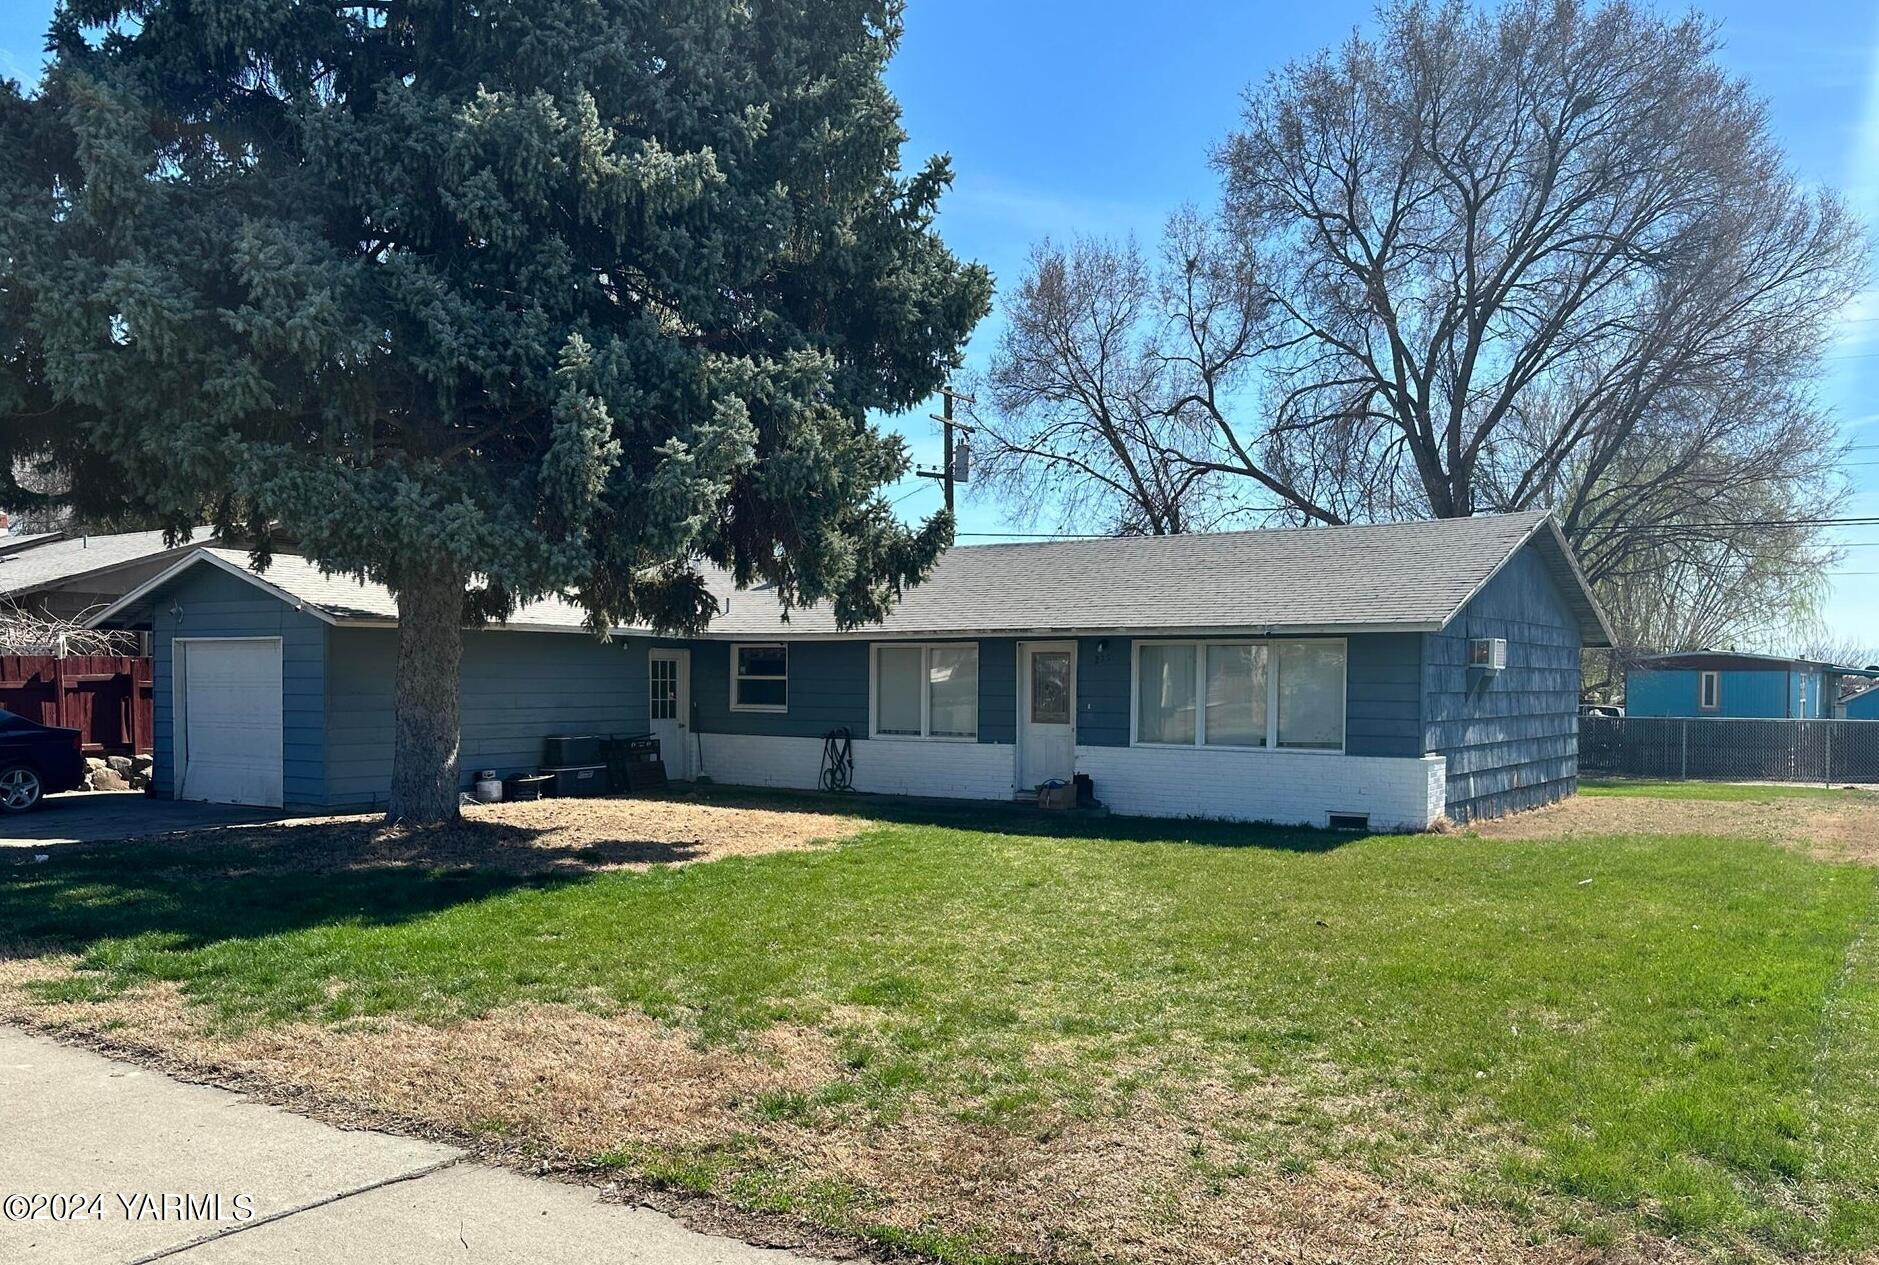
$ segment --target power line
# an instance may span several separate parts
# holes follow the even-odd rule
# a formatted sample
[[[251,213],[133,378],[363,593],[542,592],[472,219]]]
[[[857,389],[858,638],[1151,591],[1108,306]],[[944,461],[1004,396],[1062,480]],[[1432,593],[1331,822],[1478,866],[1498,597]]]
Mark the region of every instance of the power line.
[[[1879,527],[1879,514],[1830,518],[1760,519],[1723,520],[1640,525],[1626,530],[1633,535],[1678,533],[1711,529],[1755,527]],[[955,532],[955,537],[1013,539],[1113,539],[1108,533],[1090,532],[977,532]],[[1879,541],[1851,543],[1878,546]]]

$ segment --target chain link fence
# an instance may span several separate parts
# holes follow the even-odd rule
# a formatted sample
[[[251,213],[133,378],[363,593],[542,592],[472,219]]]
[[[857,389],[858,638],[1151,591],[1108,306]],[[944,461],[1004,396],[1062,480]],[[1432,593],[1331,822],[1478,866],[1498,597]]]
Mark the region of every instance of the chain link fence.
[[[1581,772],[1669,780],[1756,781],[1840,783],[1879,783],[1879,721],[1622,717],[1581,717],[1580,764]]]

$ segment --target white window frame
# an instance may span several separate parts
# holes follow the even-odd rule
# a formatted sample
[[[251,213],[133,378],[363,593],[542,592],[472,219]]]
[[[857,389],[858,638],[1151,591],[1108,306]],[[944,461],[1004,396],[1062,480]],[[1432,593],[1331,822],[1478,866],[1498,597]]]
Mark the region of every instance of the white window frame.
[[[1225,752],[1268,752],[1307,755],[1340,756],[1348,752],[1349,654],[1348,638],[1213,638],[1197,640],[1170,638],[1135,640],[1131,652],[1130,703],[1130,745],[1143,748]],[[1344,678],[1343,687],[1344,710],[1340,718],[1340,739],[1337,748],[1284,746],[1278,744],[1279,706],[1278,648],[1284,644],[1339,645],[1343,651]],[[1267,651],[1266,745],[1260,746],[1211,744],[1206,743],[1205,664],[1204,654],[1207,647],[1264,647]],[[1192,743],[1144,742],[1139,736],[1140,708],[1140,659],[1143,646],[1186,646],[1194,649],[1196,736]]]
[[[730,649],[730,660],[729,710],[736,712],[749,712],[779,714],[788,713],[790,646],[785,642],[733,642]],[[781,676],[753,676],[742,673],[740,665],[740,652],[744,649],[781,650],[784,657],[784,667]],[[746,680],[757,681],[783,681],[785,701],[781,704],[747,704],[739,701],[739,683]]]
[[[971,649],[975,667],[975,682],[982,692],[982,655],[979,641],[950,641],[916,642],[889,641],[871,643],[869,649],[869,736],[871,740],[916,742],[977,744],[984,719],[982,705],[975,719],[975,732],[969,736],[931,734],[931,651]],[[920,694],[921,731],[920,735],[879,732],[878,705],[880,653],[883,649],[921,650]]]
[[[1721,701],[1720,694],[1720,671],[1706,670],[1699,672],[1699,711],[1712,712],[1720,710]]]

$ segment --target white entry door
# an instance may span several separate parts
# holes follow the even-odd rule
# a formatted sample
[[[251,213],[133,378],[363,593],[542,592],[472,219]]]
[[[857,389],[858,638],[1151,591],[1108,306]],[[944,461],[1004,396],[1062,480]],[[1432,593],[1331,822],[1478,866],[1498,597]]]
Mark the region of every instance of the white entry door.
[[[1020,789],[1027,790],[1053,779],[1070,781],[1074,773],[1075,717],[1075,643],[1024,643],[1020,651],[1019,729]]]
[[[694,774],[691,766],[692,744],[690,728],[689,672],[690,652],[685,650],[656,650],[649,651],[649,715],[651,732],[659,740],[661,754],[668,778],[674,780],[690,780]]]
[[[278,639],[212,640],[177,639],[172,645],[178,709],[175,718],[175,756],[179,773],[177,795],[180,799],[275,807],[283,804],[284,756],[283,731],[282,646]]]

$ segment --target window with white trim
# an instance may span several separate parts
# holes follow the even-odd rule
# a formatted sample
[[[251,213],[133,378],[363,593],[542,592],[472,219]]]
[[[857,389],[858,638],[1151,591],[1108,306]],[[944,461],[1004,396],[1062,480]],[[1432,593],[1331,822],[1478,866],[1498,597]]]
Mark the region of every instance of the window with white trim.
[[[1341,751],[1344,747],[1346,643],[1340,640],[1136,642],[1134,738],[1136,744]]]
[[[741,711],[787,712],[788,703],[788,647],[780,643],[734,644],[732,648],[733,671],[731,709]]]
[[[872,655],[874,712],[873,734],[877,737],[971,740],[977,738],[978,714],[979,657],[977,643],[914,645],[877,642]]]
[[[1718,710],[1720,705],[1720,673],[1716,671],[1705,671],[1700,673],[1700,693],[1699,710],[1710,711]]]

